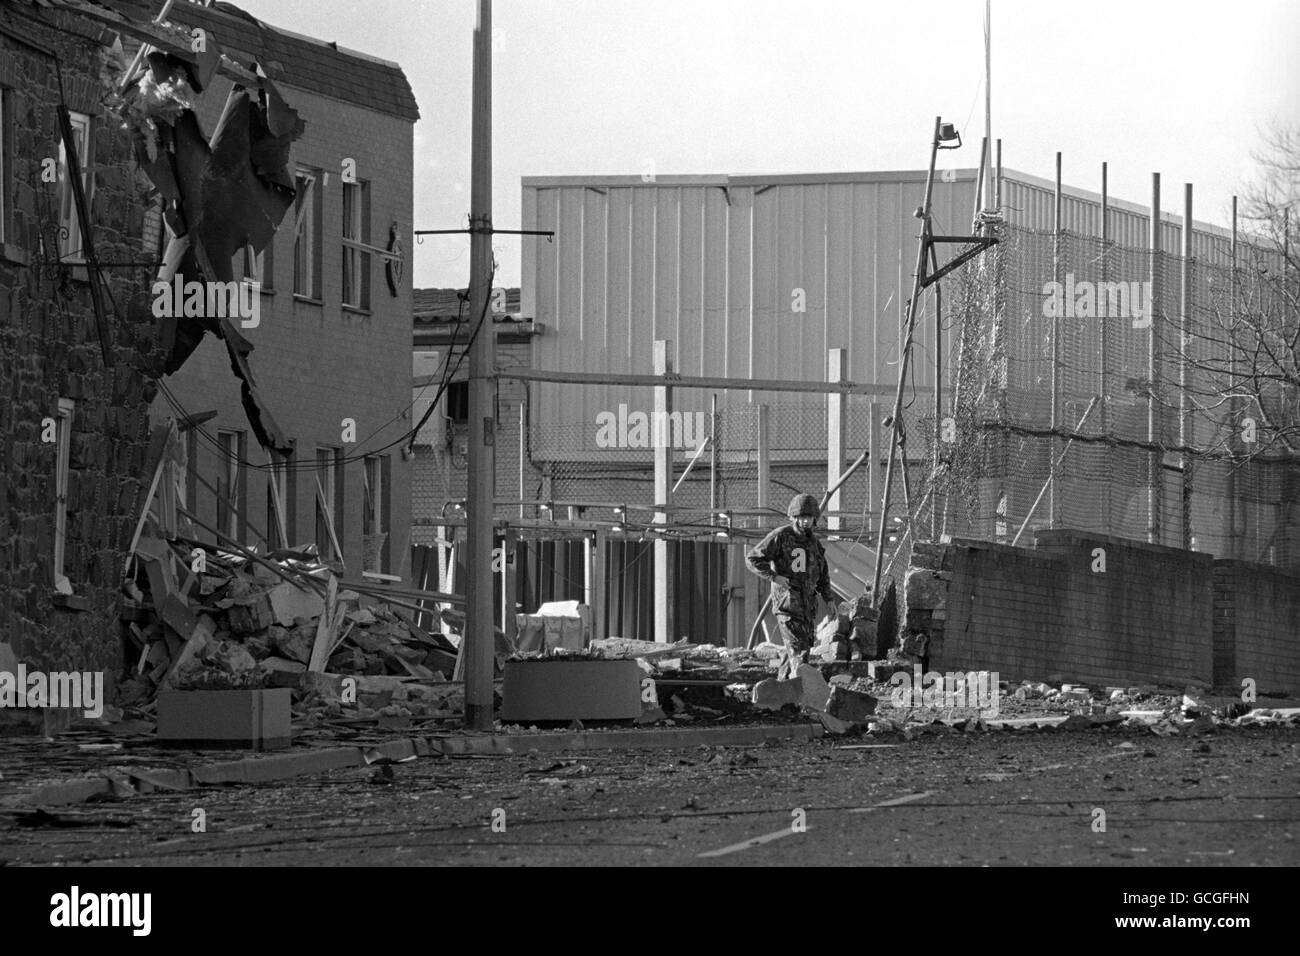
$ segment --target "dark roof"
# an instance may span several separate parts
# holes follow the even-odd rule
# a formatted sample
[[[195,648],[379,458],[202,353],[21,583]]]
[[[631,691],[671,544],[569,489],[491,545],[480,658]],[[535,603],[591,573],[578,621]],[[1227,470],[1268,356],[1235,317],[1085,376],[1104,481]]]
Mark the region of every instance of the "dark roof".
[[[413,290],[413,310],[415,322],[419,324],[431,324],[468,319],[469,307],[467,298],[462,305],[460,297],[465,290],[432,288]],[[513,316],[520,312],[520,288],[506,288],[506,314]]]
[[[272,80],[285,85],[316,93],[413,122],[420,116],[407,76],[397,64],[267,24],[231,3],[219,1],[208,7],[184,0],[173,5],[168,21],[207,30],[230,57],[244,62],[256,60]],[[156,0],[97,0],[102,5],[114,9],[138,22],[148,22],[162,5]]]

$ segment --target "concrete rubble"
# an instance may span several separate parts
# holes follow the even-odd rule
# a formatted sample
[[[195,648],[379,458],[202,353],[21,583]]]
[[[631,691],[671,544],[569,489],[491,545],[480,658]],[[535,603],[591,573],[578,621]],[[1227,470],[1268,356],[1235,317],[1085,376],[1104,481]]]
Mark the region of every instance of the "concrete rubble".
[[[331,568],[318,560],[311,549],[283,552],[258,560],[217,551],[205,554],[201,571],[184,562],[189,554],[156,538],[145,538],[137,553],[141,560],[120,614],[136,660],[133,674],[119,685],[118,705],[140,717],[153,718],[155,696],[163,690],[291,688],[296,719],[309,726],[328,720],[372,720],[384,718],[459,718],[463,707],[463,688],[450,680],[457,660],[457,615],[447,614],[449,636],[416,627],[409,614],[379,599],[339,587]]]

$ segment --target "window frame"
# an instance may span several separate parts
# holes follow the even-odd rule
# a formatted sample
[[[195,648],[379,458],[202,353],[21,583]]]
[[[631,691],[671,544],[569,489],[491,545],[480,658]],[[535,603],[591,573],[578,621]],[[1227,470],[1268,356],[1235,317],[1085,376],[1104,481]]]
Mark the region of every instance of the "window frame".
[[[341,195],[342,279],[341,303],[350,308],[368,312],[371,308],[371,274],[372,255],[367,248],[371,241],[371,194],[369,181],[359,180],[353,183],[343,182]]]
[[[56,429],[55,514],[54,552],[53,559],[53,580],[55,589],[63,593],[71,593],[71,587],[65,572],[66,554],[68,488],[70,471],[70,442],[75,403],[72,399],[59,398],[57,406]]]
[[[247,533],[246,482],[247,437],[245,431],[219,428],[216,434],[218,446],[218,485],[216,527],[218,531],[232,541],[243,543]],[[217,547],[226,547],[224,541],[219,539]],[[224,481],[225,485],[224,498],[220,491]]]
[[[343,466],[341,449],[335,446],[316,446],[316,466],[314,477],[320,482],[321,492],[320,497],[313,495],[315,525],[314,532],[318,553],[323,561],[342,561],[342,553],[336,555],[321,511],[321,496],[331,508],[331,517],[340,553],[345,546],[342,521]]]
[[[293,293],[296,297],[313,301],[321,301],[323,296],[321,285],[321,171],[306,167],[299,167],[295,172],[295,188],[298,192],[295,202]],[[305,253],[301,249],[304,234],[309,246]],[[300,181],[307,185],[299,186]]]
[[[371,535],[381,534],[385,536],[378,553],[378,567],[363,567],[363,572],[387,574],[390,566],[390,545],[391,537],[390,516],[391,476],[390,472],[391,460],[388,455],[370,455],[363,458],[363,498],[362,521],[363,540]]]
[[[60,261],[77,264],[85,263],[84,252],[75,198],[68,172],[68,160],[66,147],[60,134],[59,141],[57,194],[59,224],[58,249]],[[69,110],[69,120],[73,130],[74,145],[78,153],[78,160],[81,166],[82,184],[88,214],[92,208],[94,178],[90,171],[92,165],[88,160],[93,142],[93,119],[90,114]]]

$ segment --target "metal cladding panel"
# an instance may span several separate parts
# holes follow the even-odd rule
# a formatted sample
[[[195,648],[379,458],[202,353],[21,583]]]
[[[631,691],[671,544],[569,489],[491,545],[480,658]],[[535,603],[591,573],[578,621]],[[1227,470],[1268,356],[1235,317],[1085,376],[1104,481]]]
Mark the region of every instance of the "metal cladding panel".
[[[1054,187],[1051,182],[1020,173],[1004,170],[1002,189],[1002,202],[1007,221],[1013,225],[1048,233],[1053,228]],[[1110,196],[1108,215],[1108,238],[1118,246],[1141,249],[1150,247],[1150,208]],[[1063,186],[1062,205],[1062,229],[1080,235],[1100,236],[1100,195],[1068,186]],[[1162,183],[1161,235],[1162,251],[1167,254],[1181,254],[1183,192],[1181,186],[1176,189]],[[1230,257],[1228,253],[1228,232],[1219,227],[1196,223],[1193,230],[1193,254],[1216,263],[1226,263]]]
[[[633,177],[524,181],[524,207],[528,228],[557,230],[554,242],[527,241],[522,304],[546,330],[533,344],[536,366],[553,370],[651,373],[654,340],[671,340],[675,368],[680,374],[825,381],[828,348],[848,348],[851,380],[888,385],[896,382],[898,349],[915,262],[919,222],[912,215],[923,199],[924,172],[794,177],[662,177],[650,184]],[[596,415],[626,402],[631,409],[651,409],[650,388],[540,385],[533,386],[535,422],[594,424]],[[974,195],[973,171],[964,170],[951,183],[937,177],[932,206],[937,233],[968,234]],[[918,323],[913,381],[922,388],[933,385],[933,295],[927,295]],[[675,409],[707,411],[710,395],[703,390],[677,390]],[[821,395],[755,394],[755,400],[820,404]],[[939,250],[940,262],[959,250],[947,245]]]

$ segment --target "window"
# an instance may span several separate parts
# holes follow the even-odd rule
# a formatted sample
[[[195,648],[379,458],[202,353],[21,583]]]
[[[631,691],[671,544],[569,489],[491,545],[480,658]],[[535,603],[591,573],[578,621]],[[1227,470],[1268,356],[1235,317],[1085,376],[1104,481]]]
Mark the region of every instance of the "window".
[[[318,448],[316,452],[316,529],[315,540],[322,559],[329,561],[341,560],[343,543],[343,527],[340,519],[343,488],[343,467],[341,450],[334,448]]]
[[[69,172],[70,164],[65,146],[60,136],[58,172],[59,232],[59,250],[61,259],[82,262],[82,240],[74,195]],[[89,166],[90,118],[85,114],[70,111],[70,119],[78,163],[82,170],[82,180],[87,208],[90,208],[92,177],[85,172]]]
[[[389,566],[389,545],[388,541],[389,519],[388,493],[389,489],[389,467],[390,461],[388,456],[369,456],[364,459],[364,504],[363,513],[364,571],[386,573]]]
[[[357,243],[369,245],[370,239],[370,201],[369,182],[343,183],[343,226],[342,230],[343,304],[368,310],[370,306],[370,274],[371,254],[358,246]]]
[[[290,547],[294,531],[292,517],[289,510],[291,498],[289,491],[292,473],[289,468],[288,458],[276,452],[270,452],[271,461],[267,472],[266,495],[266,517],[269,548],[273,550]]]
[[[226,537],[218,541],[219,545],[227,544],[226,538],[239,543],[246,533],[245,510],[244,463],[247,454],[246,437],[243,432],[219,430],[217,434],[219,448],[217,490],[217,529]]]
[[[297,193],[295,200],[295,227],[294,294],[312,299],[320,299],[319,271],[320,267],[320,201],[317,173],[309,170],[299,170],[295,178]]]
[[[67,510],[71,425],[74,406],[73,401],[61,398],[58,402],[58,415],[56,421],[56,497],[53,575],[54,586],[60,593],[72,594],[71,586],[64,572],[66,550]]]

